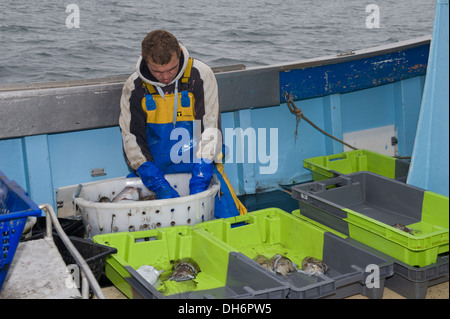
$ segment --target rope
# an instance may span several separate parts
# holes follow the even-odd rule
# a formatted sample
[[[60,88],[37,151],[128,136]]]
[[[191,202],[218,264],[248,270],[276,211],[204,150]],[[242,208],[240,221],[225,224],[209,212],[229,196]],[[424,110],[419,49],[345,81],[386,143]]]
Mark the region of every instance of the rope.
[[[285,99],[287,103],[289,109],[291,113],[295,115],[297,119],[297,122],[296,135],[298,126],[299,123],[302,118],[306,121],[312,126],[319,131],[329,137],[337,141],[354,150],[358,150],[355,147],[331,135],[325,131],[320,128],[316,125],[304,115],[303,111],[299,108],[297,108],[292,99],[292,95],[290,94],[288,95],[286,91],[285,94]]]

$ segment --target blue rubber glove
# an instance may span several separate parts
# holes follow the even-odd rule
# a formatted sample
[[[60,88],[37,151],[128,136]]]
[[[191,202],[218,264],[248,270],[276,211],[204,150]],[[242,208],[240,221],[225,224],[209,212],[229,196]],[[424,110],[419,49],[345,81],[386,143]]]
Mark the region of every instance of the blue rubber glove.
[[[164,177],[163,173],[152,161],[147,161],[140,166],[136,171],[139,176],[144,184],[147,188],[155,193],[157,199],[163,199],[180,197],[178,193],[172,187],[169,183]]]
[[[213,173],[213,162],[209,160],[201,159],[200,163],[194,163],[192,172],[192,176],[189,184],[190,192],[190,196],[204,191],[209,187]]]

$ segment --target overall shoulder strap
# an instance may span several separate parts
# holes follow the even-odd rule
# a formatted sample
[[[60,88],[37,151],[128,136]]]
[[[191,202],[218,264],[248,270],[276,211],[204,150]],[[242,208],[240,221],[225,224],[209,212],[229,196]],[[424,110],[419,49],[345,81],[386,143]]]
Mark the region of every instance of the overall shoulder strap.
[[[181,80],[181,90],[187,90],[188,86],[189,80],[191,73],[193,63],[193,59],[191,56],[188,60],[188,62],[185,71]]]
[[[141,81],[143,89],[144,87],[145,94],[152,94],[156,93],[156,90],[153,85],[151,85],[142,80]]]

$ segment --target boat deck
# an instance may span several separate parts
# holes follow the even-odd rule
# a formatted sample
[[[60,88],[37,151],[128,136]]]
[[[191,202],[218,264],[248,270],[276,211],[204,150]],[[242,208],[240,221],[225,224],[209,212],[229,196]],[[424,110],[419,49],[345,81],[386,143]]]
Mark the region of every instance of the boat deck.
[[[15,256],[3,288],[0,294],[0,299],[80,299],[81,295],[67,270],[66,264],[59,253],[57,248],[52,238],[44,238],[40,239],[19,243]]]

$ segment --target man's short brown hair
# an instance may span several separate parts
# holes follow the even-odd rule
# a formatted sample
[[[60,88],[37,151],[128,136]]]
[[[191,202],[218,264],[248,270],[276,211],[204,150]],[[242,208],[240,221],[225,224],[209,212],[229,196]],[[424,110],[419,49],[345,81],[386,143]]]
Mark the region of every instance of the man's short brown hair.
[[[169,63],[174,53],[179,57],[180,55],[180,48],[179,43],[177,39],[174,35],[167,31],[163,30],[154,30],[147,34],[147,35],[142,42],[142,56],[147,63],[151,58],[151,61],[157,64],[163,65]]]

